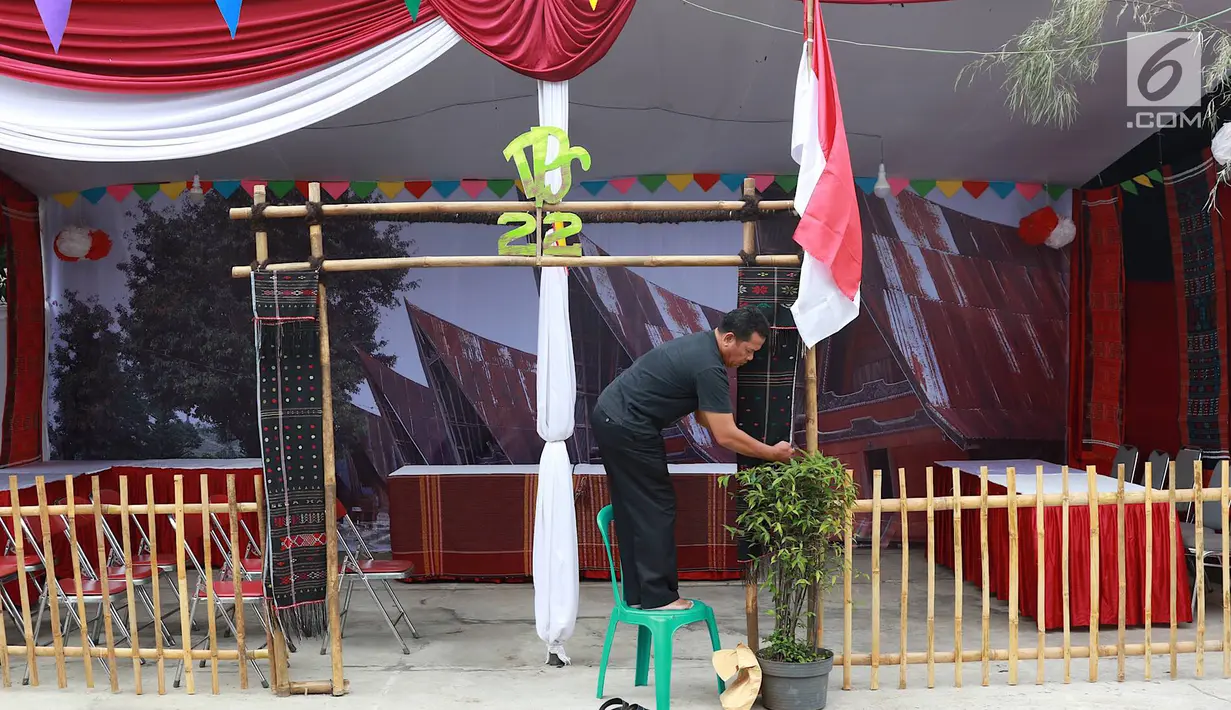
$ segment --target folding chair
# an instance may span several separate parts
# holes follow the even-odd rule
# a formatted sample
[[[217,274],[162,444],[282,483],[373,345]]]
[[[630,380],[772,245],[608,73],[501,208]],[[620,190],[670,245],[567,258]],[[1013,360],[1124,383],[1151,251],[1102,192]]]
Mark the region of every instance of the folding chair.
[[[1148,483],[1154,490],[1161,490],[1167,488],[1167,477],[1169,473],[1170,455],[1166,452],[1159,450],[1153,450],[1149,456],[1148,461],[1151,471],[1151,479]]]
[[[370,593],[391,631],[401,646],[404,654],[410,655],[410,650],[397,628],[403,618],[413,638],[420,638],[417,630],[391,587],[390,582],[409,580],[413,575],[413,563],[399,560],[376,560],[340,501],[335,511],[339,521],[338,538],[343,557],[339,586],[344,582],[347,586],[341,614],[342,628],[344,632],[355,579],[359,579]],[[397,619],[391,617],[372,584],[375,580],[382,585],[399,613]],[[356,539],[357,553],[346,540],[347,531]],[[321,655],[325,655],[328,638],[322,639]]]
[[[1222,515],[1221,502],[1216,500],[1202,502],[1203,529],[1203,541],[1201,558],[1197,558],[1196,541],[1196,524],[1192,522],[1179,522],[1181,534],[1194,575],[1192,587],[1192,609],[1195,616],[1198,602],[1197,593],[1196,575],[1204,575],[1207,565],[1221,569],[1222,543]],[[1221,488],[1224,474],[1222,466],[1217,466],[1207,488]],[[1180,478],[1177,471],[1177,483]]]
[[[15,540],[5,520],[0,520],[0,530],[4,533],[3,545],[0,545],[0,610],[6,610],[13,616],[15,623],[20,625],[22,617],[16,602],[9,596],[3,587],[19,579],[18,570],[20,563],[15,553]],[[24,565],[27,580],[34,584],[37,599],[42,593],[43,585],[38,582],[45,568],[38,553],[24,550]]]
[[[1124,470],[1125,480],[1134,483],[1138,482],[1136,471],[1139,458],[1137,448],[1130,445],[1122,445],[1118,447],[1117,452],[1114,457],[1111,472],[1111,477],[1117,477],[1120,466],[1123,466]]]
[[[240,603],[245,604],[258,619],[266,633],[270,631],[269,623],[263,613],[264,601],[264,583],[259,580],[251,581],[240,578],[214,579],[212,585],[214,601],[213,615],[221,616],[232,636],[238,632],[230,613],[235,605],[236,583],[239,587]],[[199,601],[208,602],[209,595],[204,568],[192,550],[196,543],[209,544],[199,515],[192,514],[184,517],[184,550],[197,574],[197,578],[189,611],[190,619],[194,618]],[[254,657],[250,657],[249,662],[261,679],[262,687],[269,688],[268,679]],[[181,658],[178,664],[173,687],[180,687],[185,661]],[[193,649],[210,643],[208,637],[203,637],[193,645]],[[224,570],[230,563],[226,548],[222,548]],[[175,527],[175,519],[171,517],[171,525]]]
[[[238,528],[242,534],[243,548],[241,557],[237,562],[238,576],[246,580],[263,580],[263,564],[261,547],[240,514],[238,521]],[[228,562],[228,569],[234,561],[230,559],[230,519],[228,513],[217,514],[211,512],[211,534],[217,547],[224,552]],[[226,494],[210,496],[209,503],[214,504],[228,504],[229,500]]]
[[[1179,451],[1175,460],[1176,479],[1175,486],[1177,490],[1185,490],[1193,488],[1195,480],[1195,470],[1199,470],[1202,453],[1199,449],[1185,448]],[[1190,503],[1180,503],[1176,505],[1178,519],[1191,523],[1194,509]]]

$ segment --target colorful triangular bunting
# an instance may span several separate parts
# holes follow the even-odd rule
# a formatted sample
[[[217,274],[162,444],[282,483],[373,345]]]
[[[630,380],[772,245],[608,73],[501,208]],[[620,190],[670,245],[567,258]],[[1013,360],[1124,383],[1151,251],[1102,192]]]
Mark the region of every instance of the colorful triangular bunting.
[[[36,7],[54,50],[57,55],[64,35],[71,8],[72,0],[35,0]]]
[[[921,180],[911,180],[910,185],[913,191],[921,197],[925,197],[937,186],[937,180],[923,179]]]
[[[278,180],[276,181],[269,181],[267,185],[270,192],[279,199],[284,198],[295,188],[295,182],[292,180]],[[305,200],[308,196],[304,194]]]
[[[1163,176],[1158,168],[1153,170],[1149,171],[1145,174],[1156,182],[1161,183],[1163,182]]]
[[[621,194],[626,194],[637,181],[637,178],[633,177],[625,177],[623,178],[613,179],[609,181],[609,184]]]
[[[1139,193],[1137,186],[1132,180],[1126,180],[1119,184],[1122,189],[1134,195],[1138,195]]]
[[[309,196],[310,185],[309,181],[302,181],[298,180],[294,182],[294,187],[305,200],[307,200]]]
[[[111,185],[106,188],[108,194],[118,202],[122,202],[127,196],[133,192],[133,185],[121,184],[123,185]]]
[[[721,177],[719,174],[694,174],[693,177],[695,183],[707,192],[716,184],[720,181]]]
[[[400,181],[376,181],[377,189],[389,199],[395,199],[401,193],[404,188],[404,182]]]
[[[903,178],[892,178],[887,178],[891,188],[891,193],[894,197],[898,195],[910,185],[910,181]]]
[[[738,174],[723,174],[720,176],[720,180],[729,190],[740,193],[743,181],[747,175]]]
[[[1013,182],[998,181],[994,181],[989,184],[992,191],[1002,198],[1006,198],[1013,193],[1015,186]]]
[[[988,189],[989,183],[985,181],[964,181],[963,184],[964,189],[973,197],[977,199]]]
[[[647,175],[640,175],[637,179],[649,192],[654,193],[666,182],[666,175],[662,174],[651,174]]]
[[[953,198],[962,187],[962,181],[958,180],[936,180],[936,187],[948,198]]]
[[[160,191],[162,185],[154,183],[155,184],[140,184],[134,185],[134,191],[143,201],[147,201]]]
[[[420,0],[405,0],[406,6],[412,18],[412,22],[416,21],[420,10]]]
[[[597,196],[602,189],[607,185],[607,181],[598,180],[596,181],[584,181],[580,183],[581,187],[592,196]]]
[[[866,177],[855,177],[855,182],[859,189],[865,194],[873,194],[876,181],[876,178]]]
[[[446,199],[457,190],[460,185],[460,181],[433,181],[433,186],[441,197]]]
[[[184,181],[179,181],[177,182],[170,182],[161,184],[160,191],[171,199],[174,200],[178,198],[184,191],[187,187],[187,183]]]
[[[775,181],[775,176],[771,175],[759,174],[750,176],[754,179],[756,188],[758,192],[763,192],[769,188]]]
[[[240,184],[244,191],[250,196],[254,196],[254,192],[256,185],[264,184],[261,180],[244,179],[240,180]]]
[[[107,187],[96,187],[81,191],[81,196],[92,204],[98,204],[101,199],[107,194]]]
[[[420,199],[432,188],[432,181],[405,181],[405,187],[416,199]]]
[[[693,181],[693,174],[668,174],[666,177],[667,182],[674,186],[680,192],[684,191]]]
[[[234,39],[236,35],[241,13],[242,0],[216,0],[217,5],[230,32],[231,38]]]
[[[359,199],[367,200],[375,190],[377,186],[376,182],[372,181],[352,181],[350,186],[352,191]]]
[[[1042,185],[1037,183],[1022,183],[1020,182],[1016,184],[1017,191],[1028,201],[1033,200],[1042,190]]]
[[[1146,187],[1154,187],[1148,175],[1143,174],[1134,177],[1131,179],[1135,182]]]
[[[71,207],[76,201],[79,196],[79,193],[73,192],[67,192],[63,193],[60,193],[53,195],[54,199],[66,208]]]
[[[345,181],[332,181],[320,183],[322,190],[331,197],[335,199],[341,199],[350,187],[350,183]]]
[[[213,188],[218,194],[224,198],[230,198],[233,193],[240,188],[240,181],[234,180],[221,180],[213,182]]]
[[[798,174],[785,174],[776,176],[775,179],[780,188],[787,192],[792,192],[796,189],[798,181]]]
[[[513,180],[507,179],[500,179],[496,180],[487,180],[487,187],[495,196],[502,198],[513,188]]]
[[[476,180],[470,179],[461,181],[461,189],[473,199],[477,199],[487,187],[487,180]]]
[[[1052,200],[1058,200],[1068,189],[1065,185],[1048,184],[1044,187]]]

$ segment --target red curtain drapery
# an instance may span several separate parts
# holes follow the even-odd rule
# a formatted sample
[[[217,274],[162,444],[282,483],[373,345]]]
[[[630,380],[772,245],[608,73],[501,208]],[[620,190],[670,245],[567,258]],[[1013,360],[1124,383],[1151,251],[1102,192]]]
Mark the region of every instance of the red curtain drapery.
[[[4,270],[5,303],[0,306],[6,309],[7,349],[2,365],[7,373],[0,427],[4,431],[0,448],[0,465],[12,465],[41,460],[43,452],[43,406],[46,357],[46,319],[42,255],[37,198],[26,189],[0,173],[0,265]]]
[[[591,9],[590,0],[431,0],[432,5],[457,33],[479,50],[513,70],[536,79],[551,81],[563,81],[573,78],[602,58],[614,43],[632,11],[636,0],[600,0],[596,9]]]
[[[417,21],[413,23],[403,0],[249,0],[244,2],[237,36],[233,39],[215,3],[198,0],[74,0],[59,55],[53,49],[33,1],[8,4],[0,31],[0,74],[30,82],[83,90],[131,93],[176,93],[232,88],[280,78],[353,55],[391,39],[437,16],[429,2],[424,2]]]

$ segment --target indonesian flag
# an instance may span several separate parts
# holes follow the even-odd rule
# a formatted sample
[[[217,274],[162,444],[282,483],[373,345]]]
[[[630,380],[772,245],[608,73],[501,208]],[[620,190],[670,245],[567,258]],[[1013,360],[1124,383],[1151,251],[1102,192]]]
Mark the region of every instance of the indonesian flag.
[[[815,21],[816,39],[805,43],[798,72],[792,133],[792,157],[800,166],[795,203],[801,219],[793,238],[804,250],[799,296],[791,308],[800,336],[808,347],[838,332],[858,315],[862,257],[862,232],[848,145],[835,77],[822,18],[817,7]]]

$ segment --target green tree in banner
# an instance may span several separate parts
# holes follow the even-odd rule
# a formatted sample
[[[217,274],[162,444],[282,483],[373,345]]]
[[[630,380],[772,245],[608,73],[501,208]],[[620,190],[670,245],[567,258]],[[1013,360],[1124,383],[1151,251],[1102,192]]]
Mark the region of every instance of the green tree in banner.
[[[131,363],[124,356],[124,335],[116,328],[113,314],[95,299],[83,301],[73,292],[66,292],[58,316],[59,340],[51,356],[51,377],[56,384],[51,396],[57,410],[52,418],[50,438],[57,455],[64,459],[87,460],[184,457],[201,444],[201,438],[192,424],[163,410],[155,410],[134,376]]]
[[[129,306],[120,312],[119,323],[127,337],[135,372],[157,405],[204,422],[225,438],[236,441],[247,455],[259,457],[252,312],[249,280],[230,278],[231,266],[253,261],[254,241],[249,222],[230,220],[228,209],[252,204],[242,191],[227,199],[211,191],[201,205],[182,198],[172,209],[156,210],[143,202],[132,216],[137,222],[131,231],[129,261],[119,267],[126,275],[130,295]],[[376,337],[381,309],[396,305],[399,292],[418,286],[401,271],[328,274],[333,388],[336,403],[347,402],[364,380],[355,348],[359,348],[392,365],[393,356],[377,354],[387,344]],[[359,219],[331,220],[325,226],[326,254],[354,258],[406,256],[413,245],[400,238],[398,227]],[[269,220],[270,261],[306,261],[308,254],[307,227],[302,220]],[[335,406],[338,452],[360,446],[366,423],[351,407]]]

